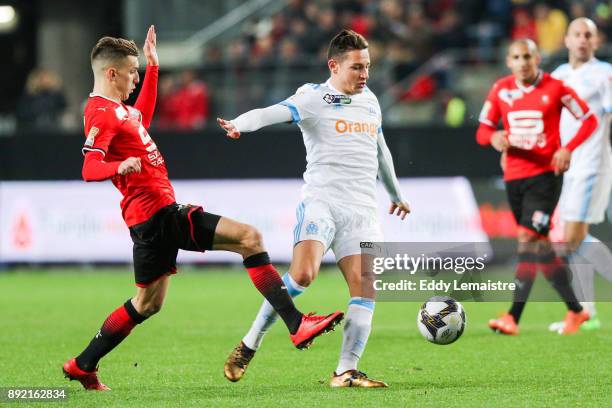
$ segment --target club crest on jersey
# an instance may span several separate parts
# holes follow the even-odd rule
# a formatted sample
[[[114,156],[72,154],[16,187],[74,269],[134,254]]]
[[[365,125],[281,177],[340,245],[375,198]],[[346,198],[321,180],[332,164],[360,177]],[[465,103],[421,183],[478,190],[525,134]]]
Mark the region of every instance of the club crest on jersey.
[[[523,94],[522,90],[517,89],[511,90],[504,88],[498,92],[498,97],[504,102],[510,106],[512,106],[515,99],[516,100],[522,98]]]
[[[323,97],[323,99],[326,103],[331,104],[338,104],[347,105],[351,103],[351,98],[345,95],[341,95],[325,94]]]
[[[94,144],[95,138],[96,136],[99,132],[99,128],[92,126],[87,136],[87,138],[85,144],[87,146],[93,146]]]
[[[318,225],[313,222],[311,222],[307,225],[306,230],[306,234],[311,235],[317,234],[319,230]]]

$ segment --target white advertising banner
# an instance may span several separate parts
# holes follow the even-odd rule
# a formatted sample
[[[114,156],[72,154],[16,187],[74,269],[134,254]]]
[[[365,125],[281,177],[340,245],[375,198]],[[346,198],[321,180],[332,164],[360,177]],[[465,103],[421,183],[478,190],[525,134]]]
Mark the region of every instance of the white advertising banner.
[[[0,182],[0,262],[131,262],[132,243],[119,208],[120,194],[111,183],[87,183],[80,181],[60,182]],[[299,203],[302,183],[300,179],[260,179],[256,180],[202,180],[173,182],[178,202],[202,205],[208,211],[256,226],[262,233],[266,247],[274,262],[289,262],[291,258],[295,209]],[[477,204],[468,180],[462,177],[441,178],[400,179],[402,190],[413,211],[404,221],[388,214],[389,200],[383,188],[379,187],[379,216],[387,242],[487,242],[487,237],[481,227]],[[179,262],[241,262],[240,256],[225,252],[192,253],[180,251]],[[334,262],[333,254],[328,253],[325,260]]]

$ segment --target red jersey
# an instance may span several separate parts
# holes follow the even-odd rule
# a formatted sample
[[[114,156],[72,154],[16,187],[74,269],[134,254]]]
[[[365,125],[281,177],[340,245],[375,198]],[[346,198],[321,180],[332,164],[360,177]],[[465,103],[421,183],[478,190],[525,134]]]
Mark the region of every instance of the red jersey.
[[[112,100],[100,95],[91,94],[87,102],[84,113],[85,134],[87,138],[83,150],[83,154],[102,154],[105,162],[115,162],[118,169],[119,163],[130,157],[141,158],[141,173],[132,173],[125,175],[114,174],[111,178],[113,183],[123,196],[121,203],[122,215],[128,227],[146,221],[159,209],[175,202],[174,191],[168,177],[167,169],[163,158],[146,129],[150,125],[155,105],[157,82],[157,67],[147,67],[146,76],[135,107],[128,106],[119,101]]]
[[[530,177],[554,170],[551,164],[553,155],[561,146],[559,127],[561,112],[564,107],[577,119],[582,121],[590,116],[589,107],[576,93],[573,89],[546,73],[540,72],[537,81],[528,88],[518,84],[513,75],[502,78],[495,83],[489,93],[479,117],[480,124],[495,128],[501,117],[504,129],[508,132],[509,148],[507,152],[507,160],[504,179],[510,180]]]

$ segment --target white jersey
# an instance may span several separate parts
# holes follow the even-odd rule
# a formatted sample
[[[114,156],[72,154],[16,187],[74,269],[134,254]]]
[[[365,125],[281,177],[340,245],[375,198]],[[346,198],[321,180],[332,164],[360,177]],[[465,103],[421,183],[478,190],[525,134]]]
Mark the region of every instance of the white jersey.
[[[366,87],[362,93],[351,95],[346,95],[333,88],[329,80],[322,84],[306,84],[299,88],[295,94],[281,103],[291,110],[294,122],[298,124],[302,132],[307,154],[307,166],[304,175],[305,184],[302,190],[303,199],[322,199],[338,203],[376,208],[376,182],[379,166],[377,152],[377,137],[381,129],[381,110],[376,96]]]
[[[590,137],[573,152],[570,168],[566,174],[598,174],[612,172],[612,156],[610,142],[610,114],[612,110],[612,65],[594,58],[575,70],[567,63],[560,66],[552,73],[553,77],[561,80],[576,91],[578,95],[586,101],[592,111],[597,117],[599,121],[598,127]],[[579,129],[581,122],[576,120],[567,110],[563,110],[560,123],[560,133],[562,144],[567,144]]]

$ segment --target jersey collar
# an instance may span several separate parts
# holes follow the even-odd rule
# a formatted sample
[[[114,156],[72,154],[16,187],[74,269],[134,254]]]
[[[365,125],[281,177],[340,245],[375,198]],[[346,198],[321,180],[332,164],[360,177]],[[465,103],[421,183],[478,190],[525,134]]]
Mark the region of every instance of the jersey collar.
[[[528,87],[524,87],[519,81],[515,79],[515,83],[518,88],[523,92],[525,93],[529,93],[534,90],[541,81],[543,76],[543,72],[539,69],[536,79],[533,84],[529,85]]]
[[[113,102],[118,104],[122,105],[121,101],[118,101],[114,99],[110,98],[100,94],[95,93],[91,93],[90,92],[89,97],[99,97]]]
[[[336,93],[338,94],[345,95],[345,93],[341,92],[334,87],[331,83],[331,78],[330,78],[325,82],[325,86],[326,86]]]
[[[569,62],[568,61],[568,65],[570,69],[570,71],[574,72],[582,70],[585,67],[594,63],[598,61],[596,57],[592,57],[592,58],[581,65],[577,68],[573,68]]]

